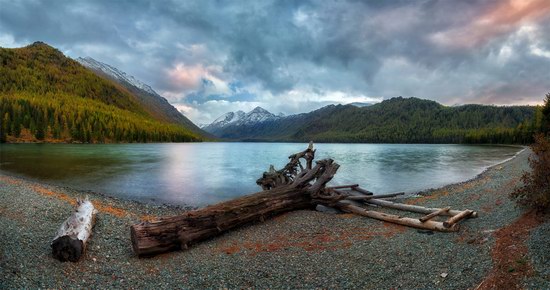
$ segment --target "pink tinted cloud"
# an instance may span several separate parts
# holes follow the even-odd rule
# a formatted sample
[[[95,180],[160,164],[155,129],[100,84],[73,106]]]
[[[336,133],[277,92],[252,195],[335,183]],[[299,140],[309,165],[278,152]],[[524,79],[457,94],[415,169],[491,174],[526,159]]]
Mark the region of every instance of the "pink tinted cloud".
[[[172,69],[168,70],[168,75],[170,82],[176,90],[192,90],[197,89],[200,85],[201,79],[209,73],[206,68],[199,64],[197,65],[188,66],[182,63],[177,63]]]
[[[444,47],[458,49],[468,49],[482,46],[491,40],[502,35],[513,31],[522,25],[528,23],[534,23],[550,15],[550,0],[508,0],[506,1],[497,1],[495,5],[487,8],[466,26],[452,29],[431,35],[431,40],[436,44]]]

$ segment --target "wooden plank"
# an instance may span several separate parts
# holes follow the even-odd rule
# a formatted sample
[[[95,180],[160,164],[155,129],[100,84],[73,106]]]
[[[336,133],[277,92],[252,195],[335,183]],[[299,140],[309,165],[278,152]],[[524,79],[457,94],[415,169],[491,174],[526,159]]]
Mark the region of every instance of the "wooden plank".
[[[419,213],[428,214],[440,210],[440,208],[429,208],[420,206],[397,203],[385,200],[375,199],[369,199],[364,201],[369,204],[374,204],[379,206],[397,209],[402,210]],[[448,210],[450,211],[443,212],[439,215],[452,216],[456,215],[462,212],[457,210]],[[477,212],[474,211],[470,217],[474,218],[478,216]]]
[[[455,224],[449,227],[446,227],[440,222],[431,221],[421,222],[417,219],[410,218],[373,211],[367,210],[347,201],[341,201],[336,204],[336,206],[344,211],[368,217],[388,222],[394,223],[411,227],[435,231],[446,232],[455,232],[459,230],[459,225]]]
[[[446,208],[441,208],[440,210],[433,212],[427,215],[420,218],[419,217],[419,221],[424,222],[425,222],[441,214],[450,210],[450,207],[444,207]]]
[[[354,195],[346,197],[346,199],[353,200],[366,200],[383,198],[387,198],[399,196],[404,194],[404,192],[399,192],[401,193],[396,193],[380,195]]]
[[[448,228],[449,228],[455,225],[461,220],[470,216],[473,212],[472,210],[465,210],[460,213],[456,215],[453,216],[443,223],[444,226]]]

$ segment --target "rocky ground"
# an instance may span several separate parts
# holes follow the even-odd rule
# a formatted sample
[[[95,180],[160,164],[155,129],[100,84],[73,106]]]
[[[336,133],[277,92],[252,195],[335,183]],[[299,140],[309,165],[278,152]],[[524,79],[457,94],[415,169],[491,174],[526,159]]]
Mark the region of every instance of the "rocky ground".
[[[99,211],[94,233],[85,256],[77,263],[62,263],[52,258],[49,244],[59,226],[72,211],[77,197],[83,197],[83,193],[0,174],[0,289],[29,288],[182,288],[192,289],[213,288],[344,288],[378,289],[399,288],[446,289],[515,288],[550,289],[550,223],[531,213],[526,213],[514,205],[507,196],[519,182],[521,172],[528,169],[526,150],[510,161],[493,167],[471,181],[425,192],[420,197],[408,198],[405,202],[430,206],[450,206],[455,209],[472,209],[479,212],[479,218],[465,221],[459,233],[440,233],[409,228],[347,214],[334,215],[312,211],[297,211],[232,231],[183,251],[164,254],[153,258],[139,259],[132,252],[129,231],[130,224],[157,216],[181,213],[185,209],[142,204],[95,195],[90,196]]]

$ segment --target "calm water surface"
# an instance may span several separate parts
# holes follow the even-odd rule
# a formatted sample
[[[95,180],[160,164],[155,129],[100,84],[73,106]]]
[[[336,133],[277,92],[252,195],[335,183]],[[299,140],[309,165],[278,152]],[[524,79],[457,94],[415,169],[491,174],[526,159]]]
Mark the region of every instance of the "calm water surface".
[[[177,144],[115,144],[87,145],[65,144],[0,144],[0,171],[32,178],[58,185],[67,186],[81,190],[89,190],[119,197],[156,202],[202,206],[261,190],[254,182],[272,163],[278,170],[285,165],[290,154],[304,150],[308,144],[282,143],[181,143]],[[342,165],[331,184],[345,184],[358,183],[365,188],[379,194],[400,191],[413,192],[467,180],[474,177],[488,167],[514,156],[521,148],[500,146],[430,145],[390,144],[316,144],[317,159],[331,158]]]

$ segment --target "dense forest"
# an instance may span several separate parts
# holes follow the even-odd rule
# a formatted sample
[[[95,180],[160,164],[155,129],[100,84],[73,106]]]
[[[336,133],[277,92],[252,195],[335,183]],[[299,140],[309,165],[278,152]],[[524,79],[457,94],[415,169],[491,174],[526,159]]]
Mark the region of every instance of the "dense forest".
[[[59,51],[41,42],[38,42],[23,48],[11,49],[0,48],[0,142],[36,141],[101,143],[106,142],[174,142],[199,141],[203,138],[198,134],[180,125],[167,123],[157,119],[144,109],[129,91],[109,80],[100,77],[71,59],[66,57]]]
[[[350,105],[331,105],[309,113],[291,116],[286,118],[262,123],[251,126],[238,126],[228,127],[217,137],[251,141],[296,141],[337,142],[396,143],[479,143],[524,144],[532,142],[534,132],[540,130],[542,119],[542,107],[526,106],[506,106],[467,105],[448,107],[433,101],[411,98],[397,97],[366,107],[357,107]]]

